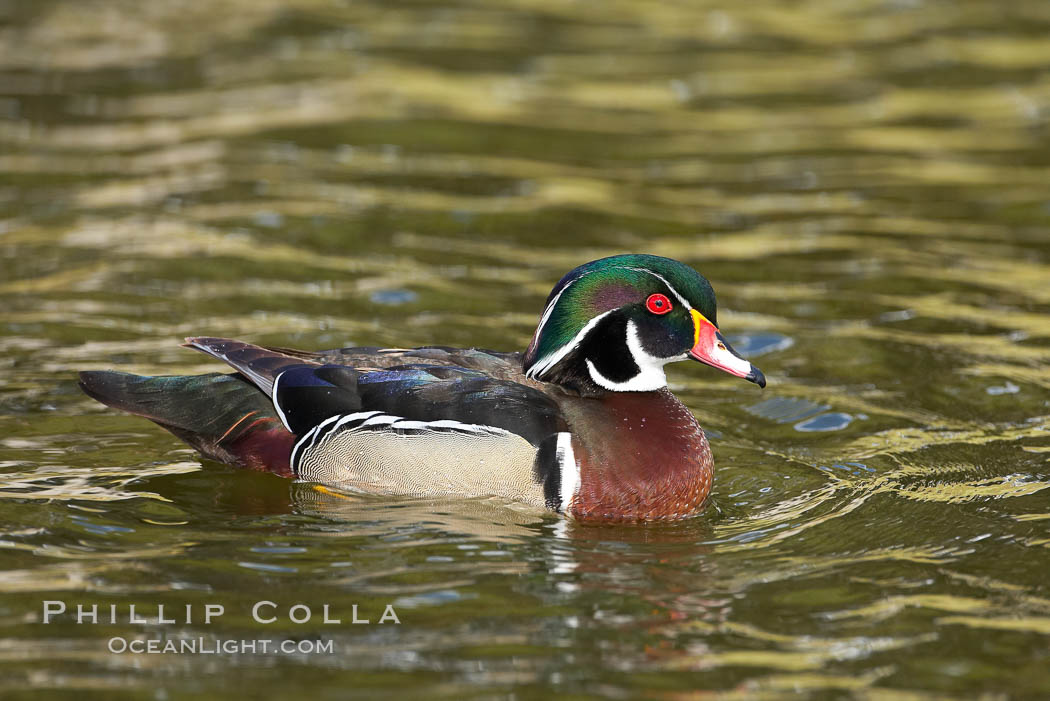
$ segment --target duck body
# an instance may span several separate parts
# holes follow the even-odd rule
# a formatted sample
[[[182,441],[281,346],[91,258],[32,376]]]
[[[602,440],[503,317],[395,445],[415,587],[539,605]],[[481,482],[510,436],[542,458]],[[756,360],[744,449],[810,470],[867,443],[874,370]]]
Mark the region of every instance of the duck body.
[[[431,347],[411,349],[349,348],[316,352],[264,347],[229,339],[202,337],[186,339],[186,345],[228,363],[236,372],[195,376],[143,377],[110,371],[81,372],[80,385],[90,397],[157,422],[213,460],[349,490],[402,495],[492,496],[525,503],[582,520],[637,521],[680,518],[697,512],[709,493],[714,469],[707,439],[690,411],[667,389],[662,364],[691,356],[764,386],[763,375],[729,349],[713,324],[714,299],[706,280],[683,264],[654,256],[619,256],[583,265],[562,279],[552,292],[530,347],[525,353]]]

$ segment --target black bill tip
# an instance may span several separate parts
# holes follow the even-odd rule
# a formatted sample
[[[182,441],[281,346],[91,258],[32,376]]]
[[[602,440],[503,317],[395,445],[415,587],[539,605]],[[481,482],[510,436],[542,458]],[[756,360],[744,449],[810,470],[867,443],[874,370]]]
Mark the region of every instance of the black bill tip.
[[[763,389],[766,385],[766,379],[762,371],[753,365],[751,367],[751,372],[744,378],[756,384]]]

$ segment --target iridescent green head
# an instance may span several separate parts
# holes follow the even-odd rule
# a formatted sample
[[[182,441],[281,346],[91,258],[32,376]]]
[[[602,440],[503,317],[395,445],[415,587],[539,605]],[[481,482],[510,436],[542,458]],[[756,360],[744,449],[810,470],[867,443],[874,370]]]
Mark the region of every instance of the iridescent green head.
[[[629,254],[600,259],[583,265],[566,274],[551,291],[546,306],[522,365],[529,378],[554,383],[587,395],[613,391],[650,391],[667,386],[663,366],[669,362],[692,358],[765,386],[762,373],[732,350],[718,331],[715,294],[709,282],[689,266],[669,258],[640,254]]]

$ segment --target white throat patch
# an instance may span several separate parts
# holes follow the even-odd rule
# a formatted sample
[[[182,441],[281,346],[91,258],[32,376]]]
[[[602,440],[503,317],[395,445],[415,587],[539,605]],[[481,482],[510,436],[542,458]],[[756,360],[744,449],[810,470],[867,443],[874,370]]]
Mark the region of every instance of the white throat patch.
[[[636,325],[633,321],[628,321],[626,332],[626,345],[635,363],[639,369],[639,373],[625,382],[616,382],[602,375],[589,358],[585,360],[592,381],[599,386],[610,391],[651,391],[663,388],[667,383],[664,367],[667,363],[686,358],[685,354],[668,358],[662,358],[650,355],[642,346]]]

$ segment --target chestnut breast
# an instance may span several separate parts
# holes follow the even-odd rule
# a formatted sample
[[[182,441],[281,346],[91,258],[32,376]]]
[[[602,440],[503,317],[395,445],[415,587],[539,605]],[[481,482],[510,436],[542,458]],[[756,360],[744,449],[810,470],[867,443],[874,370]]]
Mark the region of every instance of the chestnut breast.
[[[648,392],[612,392],[597,398],[566,398],[561,404],[573,434],[573,447],[580,469],[580,485],[571,507],[572,516],[582,520],[636,521],[680,518],[693,514],[702,505],[711,488],[713,473],[711,452],[705,435],[690,411],[669,390],[665,389]]]

